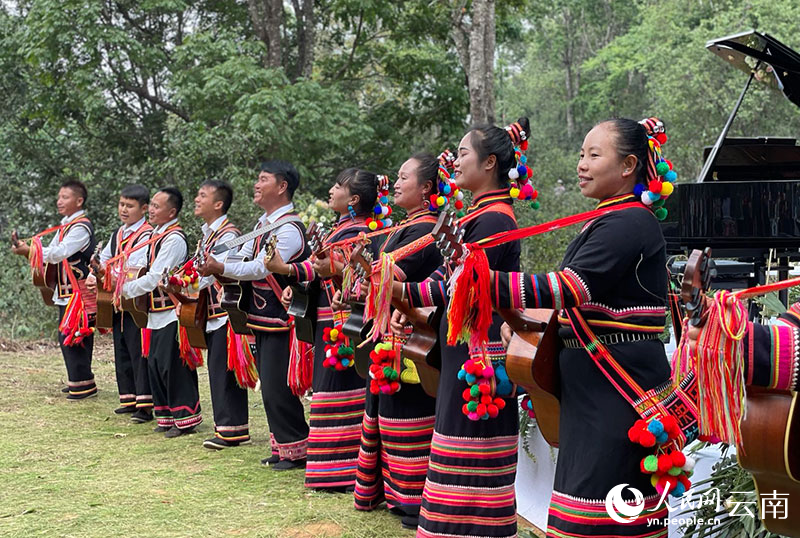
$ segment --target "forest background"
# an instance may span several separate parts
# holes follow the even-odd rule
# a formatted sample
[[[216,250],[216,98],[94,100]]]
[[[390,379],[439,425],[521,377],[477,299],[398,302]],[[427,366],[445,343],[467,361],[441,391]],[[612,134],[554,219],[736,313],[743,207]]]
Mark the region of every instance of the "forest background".
[[[236,199],[230,216],[246,230],[260,213],[250,200],[259,161],[270,157],[291,160],[301,172],[300,209],[316,214],[337,171],[353,165],[392,176],[407,157],[420,149],[435,153],[456,145],[469,123],[485,119],[503,125],[525,114],[533,125],[528,156],[543,207],[537,212],[519,204],[520,226],[592,208],[577,190],[575,167],[583,135],[594,123],[616,115],[638,119],[655,114],[665,121],[670,139],[664,149],[683,181],[694,179],[701,165],[702,147],[713,143],[747,77],[704,49],[706,41],[755,27],[800,50],[800,3],[793,0],[299,0],[0,0],[0,236],[16,228],[25,236],[57,223],[54,198],[62,180],[78,177],[89,186],[88,209],[102,240],[117,226],[116,203],[121,186],[139,182],[151,188],[175,184],[185,193],[183,224],[196,238],[200,223],[191,214],[191,201],[202,180],[221,177],[235,185]],[[54,336],[55,318],[44,323],[38,294],[27,284],[26,261],[0,248],[0,337],[22,338]],[[781,95],[755,84],[744,103],[730,134],[799,136],[800,111]],[[524,242],[523,263],[528,271],[545,271],[556,267],[574,230],[567,229]]]

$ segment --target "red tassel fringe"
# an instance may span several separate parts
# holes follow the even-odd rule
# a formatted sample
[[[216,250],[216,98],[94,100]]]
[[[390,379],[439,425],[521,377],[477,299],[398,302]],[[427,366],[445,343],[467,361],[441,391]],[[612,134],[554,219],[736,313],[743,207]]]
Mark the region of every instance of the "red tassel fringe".
[[[227,334],[228,370],[234,372],[237,383],[241,388],[247,388],[254,389],[259,378],[255,363],[255,358],[252,352],[249,339],[254,337],[237,334],[228,323]]]
[[[185,327],[179,325],[179,348],[181,359],[188,368],[194,370],[203,365],[203,358],[201,350],[191,346]]]
[[[313,369],[314,347],[307,343],[296,338],[294,322],[294,318],[290,318],[290,358],[287,378],[287,382],[293,394],[300,396],[304,395],[311,387],[313,375]]]
[[[487,257],[483,248],[472,245],[472,247],[463,265],[461,274],[457,275],[448,315],[448,332],[447,341],[448,345],[454,345],[458,342],[469,342],[471,349],[482,348],[488,341],[488,331],[492,321],[492,305],[490,291],[490,271]]]

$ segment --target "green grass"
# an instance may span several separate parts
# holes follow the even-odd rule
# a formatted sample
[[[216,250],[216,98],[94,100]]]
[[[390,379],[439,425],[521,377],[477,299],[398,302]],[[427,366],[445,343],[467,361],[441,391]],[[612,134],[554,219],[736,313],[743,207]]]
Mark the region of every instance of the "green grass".
[[[200,389],[205,421],[197,434],[170,440],[152,432],[153,424],[132,425],[127,415],[117,416],[111,411],[118,405],[110,340],[104,336],[95,350],[94,369],[100,391],[98,398],[70,404],[60,392],[66,374],[59,350],[51,346],[32,346],[14,353],[0,352],[0,420],[5,434],[0,438],[0,536],[100,536],[109,537],[254,536],[292,538],[364,537],[412,537],[414,532],[401,530],[399,519],[382,507],[371,513],[356,512],[351,495],[320,493],[303,488],[303,471],[275,472],[258,464],[267,454],[268,432],[260,396],[249,392],[252,445],[218,452],[203,449],[201,443],[213,430],[207,371],[200,369]]]

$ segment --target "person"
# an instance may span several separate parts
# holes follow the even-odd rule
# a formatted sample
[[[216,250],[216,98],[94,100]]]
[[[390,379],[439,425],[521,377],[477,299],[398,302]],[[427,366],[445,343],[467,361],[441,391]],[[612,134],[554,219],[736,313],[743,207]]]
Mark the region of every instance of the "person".
[[[152,420],[153,401],[149,382],[147,362],[142,356],[141,332],[130,313],[115,310],[112,319],[112,329],[116,378],[119,395],[120,407],[113,411],[118,414],[131,413],[131,422],[144,423]],[[118,215],[122,224],[111,236],[98,257],[102,269],[113,256],[118,256],[124,251],[150,239],[152,228],[145,220],[149,202],[149,191],[145,186],[135,185],[128,185],[121,190],[118,205]],[[141,248],[132,252],[127,260],[127,267],[143,267],[147,265],[146,248]],[[89,286],[96,288],[97,280],[95,275],[91,274],[87,280]]]
[[[311,282],[319,288],[317,310],[312,386],[313,394],[310,408],[308,456],[305,478],[305,487],[336,492],[345,492],[354,488],[366,388],[365,382],[352,367],[341,371],[324,366],[325,352],[324,331],[334,326],[334,316],[330,302],[335,293],[334,276],[343,274],[344,262],[333,252],[333,270],[330,257],[317,257],[302,263],[285,264],[282,256],[275,256],[267,266],[276,273],[292,275],[297,282]],[[367,215],[372,214],[378,191],[378,175],[351,167],[341,172],[329,192],[328,207],[338,215],[337,223],[325,239],[323,246],[370,231],[366,223]],[[291,287],[283,299],[289,299]]]
[[[207,320],[205,330],[205,337],[207,349],[207,363],[214,420],[214,436],[203,441],[204,448],[219,450],[250,443],[246,387],[239,386],[235,373],[228,367],[228,314],[221,306],[222,294],[221,286],[212,275],[200,279],[199,285],[200,293],[207,294]],[[234,248],[216,256],[211,251],[218,244],[224,243],[241,235],[239,230],[230,221],[227,214],[233,202],[233,189],[228,183],[218,180],[207,180],[202,183],[194,200],[194,214],[203,220],[201,250],[205,255],[223,263]]]
[[[153,429],[157,433],[164,433],[165,438],[173,438],[192,433],[202,421],[196,367],[185,360],[181,355],[178,338],[178,319],[175,311],[176,305],[168,294],[158,285],[165,270],[172,270],[184,263],[187,257],[188,248],[185,234],[177,219],[183,204],[182,194],[176,187],[164,187],[153,196],[148,209],[153,238],[159,238],[147,247],[147,274],[124,283],[121,293],[129,299],[148,294],[149,304],[147,327],[149,334],[149,345],[145,336],[143,353],[147,358],[149,379],[153,397],[155,417],[158,425]]]
[[[76,284],[80,288],[85,305],[92,302],[93,295],[85,287],[90,270],[89,263],[95,248],[95,240],[93,224],[86,214],[85,205],[88,198],[87,187],[80,181],[71,179],[63,182],[58,192],[56,206],[59,214],[63,216],[55,236],[48,246],[42,248],[42,258],[44,264],[58,264],[58,277],[53,302],[59,308],[59,324],[61,326]],[[90,334],[79,340],[75,339],[68,340],[63,331],[59,331],[59,344],[67,371],[67,388],[61,390],[67,393],[66,400],[74,402],[97,396],[97,387],[92,369],[92,360],[94,335]],[[12,251],[16,254],[27,257],[32,249],[26,243],[19,241],[14,233]]]
[[[663,165],[657,166],[664,124],[655,117],[640,122],[627,119],[612,119],[599,123],[585,135],[577,167],[578,184],[583,195],[598,201],[597,207],[613,210],[588,222],[567,248],[559,270],[535,275],[512,272],[493,273],[492,295],[496,308],[549,308],[559,310],[559,335],[564,345],[557,359],[560,376],[560,409],[559,452],[547,526],[547,536],[665,536],[665,507],[656,508],[660,498],[650,481],[650,476],[640,471],[640,462],[654,451],[629,441],[628,432],[640,416],[598,367],[580,342],[583,324],[576,322],[575,309],[627,375],[645,391],[670,384],[670,369],[660,337],[666,321],[667,283],[665,243],[656,215],[662,202],[647,206],[660,198],[657,192]],[[627,523],[617,523],[606,511],[606,499],[613,487],[624,483],[644,494],[644,516]],[[622,490],[623,499],[633,502],[633,492],[626,488]]]
[[[354,495],[356,509],[372,510],[385,499],[388,507],[402,517],[402,525],[407,528],[416,528],[428,463],[434,420],[435,398],[426,394],[419,383],[418,374],[414,374],[408,382],[401,378],[400,390],[394,393],[382,392],[378,387],[367,393],[363,421]],[[380,249],[380,253],[391,253],[430,233],[436,223],[438,212],[431,208],[430,195],[439,196],[439,162],[432,154],[417,153],[403,163],[394,186],[394,206],[404,209],[408,217],[399,224],[398,229],[388,234]],[[397,281],[421,281],[442,264],[441,254],[435,245],[430,245],[396,262],[394,268]],[[401,368],[415,370],[413,364],[405,361]],[[390,334],[383,341],[394,343]],[[398,339],[396,346],[402,345],[402,339]]]
[[[249,261],[219,260],[208,258],[206,265],[198,267],[202,275],[221,275],[227,278],[253,282],[253,297],[247,325],[255,334],[257,359],[256,366],[261,382],[261,392],[270,432],[271,455],[261,462],[277,471],[304,468],[308,441],[308,428],[302,404],[287,384],[290,347],[289,320],[278,295],[289,284],[284,276],[269,270],[265,264],[267,242],[271,234],[278,238],[276,255],[294,262],[305,260],[311,252],[304,241],[305,229],[295,211],[292,199],[300,183],[300,176],[292,164],[286,161],[274,160],[263,162],[254,187],[254,203],[265,210],[254,228],[258,229],[268,227],[270,231],[243,245],[239,254]]]
[[[501,318],[493,314],[486,347],[470,349],[466,344],[447,345],[448,316],[443,316],[439,330],[442,356],[442,361],[429,463],[419,515],[417,536],[516,536],[515,482],[518,438],[518,410],[512,403],[514,395],[497,393],[497,414],[488,420],[473,420],[463,413],[463,393],[468,387],[457,375],[465,361],[472,359],[499,366],[504,361],[504,350],[500,337]],[[521,118],[510,131],[491,125],[478,125],[471,128],[460,141],[454,166],[456,186],[472,193],[472,203],[460,221],[464,228],[464,242],[474,242],[497,233],[507,232],[517,228],[509,186],[509,172],[516,171],[515,143],[521,143],[520,136],[530,131],[527,118]],[[451,270],[447,267],[441,267],[423,282],[396,283],[392,292],[395,298],[403,297],[411,307],[444,307],[448,301],[445,280]],[[494,270],[519,271],[520,245],[517,240],[487,250],[488,264]],[[393,330],[400,331],[405,317],[396,312],[393,318]]]

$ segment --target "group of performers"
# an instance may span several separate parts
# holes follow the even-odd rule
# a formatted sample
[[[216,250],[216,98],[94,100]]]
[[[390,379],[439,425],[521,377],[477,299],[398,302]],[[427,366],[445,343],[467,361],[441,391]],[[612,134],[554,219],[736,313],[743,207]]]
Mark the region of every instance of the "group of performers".
[[[218,180],[204,181],[194,200],[194,214],[203,220],[202,239],[191,264],[186,236],[178,221],[184,198],[175,187],[160,188],[152,198],[143,186],[130,185],[121,190],[118,211],[122,223],[93,262],[96,234],[86,211],[87,187],[74,179],[61,185],[56,206],[63,218],[48,246],[16,239],[13,252],[30,258],[33,265],[58,264],[58,280],[53,302],[59,307],[61,348],[67,370],[67,400],[78,401],[98,394],[91,366],[94,333],[83,322],[94,292],[113,289],[115,309],[112,328],[121,414],[130,413],[132,422],[157,422],[155,430],[170,438],[192,433],[202,421],[196,368],[202,360],[178,322],[179,296],[190,288],[207,294],[205,341],[215,433],[202,444],[208,449],[224,449],[250,443],[245,363],[256,369],[270,432],[270,450],[262,463],[276,470],[304,469],[307,488],[353,494],[357,510],[371,510],[384,503],[421,537],[509,537],[517,535],[515,488],[518,449],[520,388],[510,379],[504,364],[509,331],[499,311],[540,308],[557,310],[559,350],[555,371],[559,396],[558,460],[548,520],[548,536],[667,536],[666,527],[643,518],[622,524],[608,516],[605,498],[614,485],[628,484],[644,493],[649,518],[663,518],[667,509],[654,510],[664,490],[687,489],[681,473],[690,474],[690,463],[675,455],[677,471],[671,478],[645,472],[647,456],[668,454],[668,442],[679,449],[698,434],[698,423],[688,413],[669,421],[664,406],[658,405],[662,427],[651,442],[633,443],[632,426],[645,419],[640,403],[676,386],[660,337],[666,321],[668,286],[665,245],[658,222],[676,177],[660,151],[666,139],[662,121],[615,119],[599,123],[585,136],[576,170],[582,195],[598,202],[555,270],[538,275],[520,272],[521,239],[514,210],[515,201],[539,207],[525,156],[530,128],[525,117],[506,128],[479,124],[464,134],[455,155],[414,154],[400,166],[392,202],[407,217],[392,226],[386,178],[355,167],[342,170],[331,187],[328,205],[338,218],[320,244],[310,245],[292,199],[301,182],[295,167],[281,160],[262,163],[252,201],[264,211],[253,230],[265,232],[235,248],[218,249],[243,234],[226,216],[234,198],[230,185]],[[795,391],[798,365],[798,317],[790,314],[779,330],[747,325],[747,383]],[[441,363],[435,397],[420,384],[421,371],[399,351],[414,330],[407,312],[426,308],[444,313],[436,319]],[[222,304],[222,284],[250,281],[246,327],[254,339],[254,352],[234,329]],[[454,212],[463,231],[464,256],[457,260],[428,239],[442,212]],[[315,290],[313,352],[298,337],[298,320],[287,315],[287,307],[301,290]],[[340,334],[352,298],[364,300],[373,329],[360,348]],[[371,272],[359,282],[352,262],[357,244],[375,260]],[[141,331],[124,301],[147,299],[146,326]],[[372,351],[366,381],[351,364],[364,346]],[[308,422],[300,398],[308,388],[312,394]],[[611,374],[598,364],[614,364]]]

